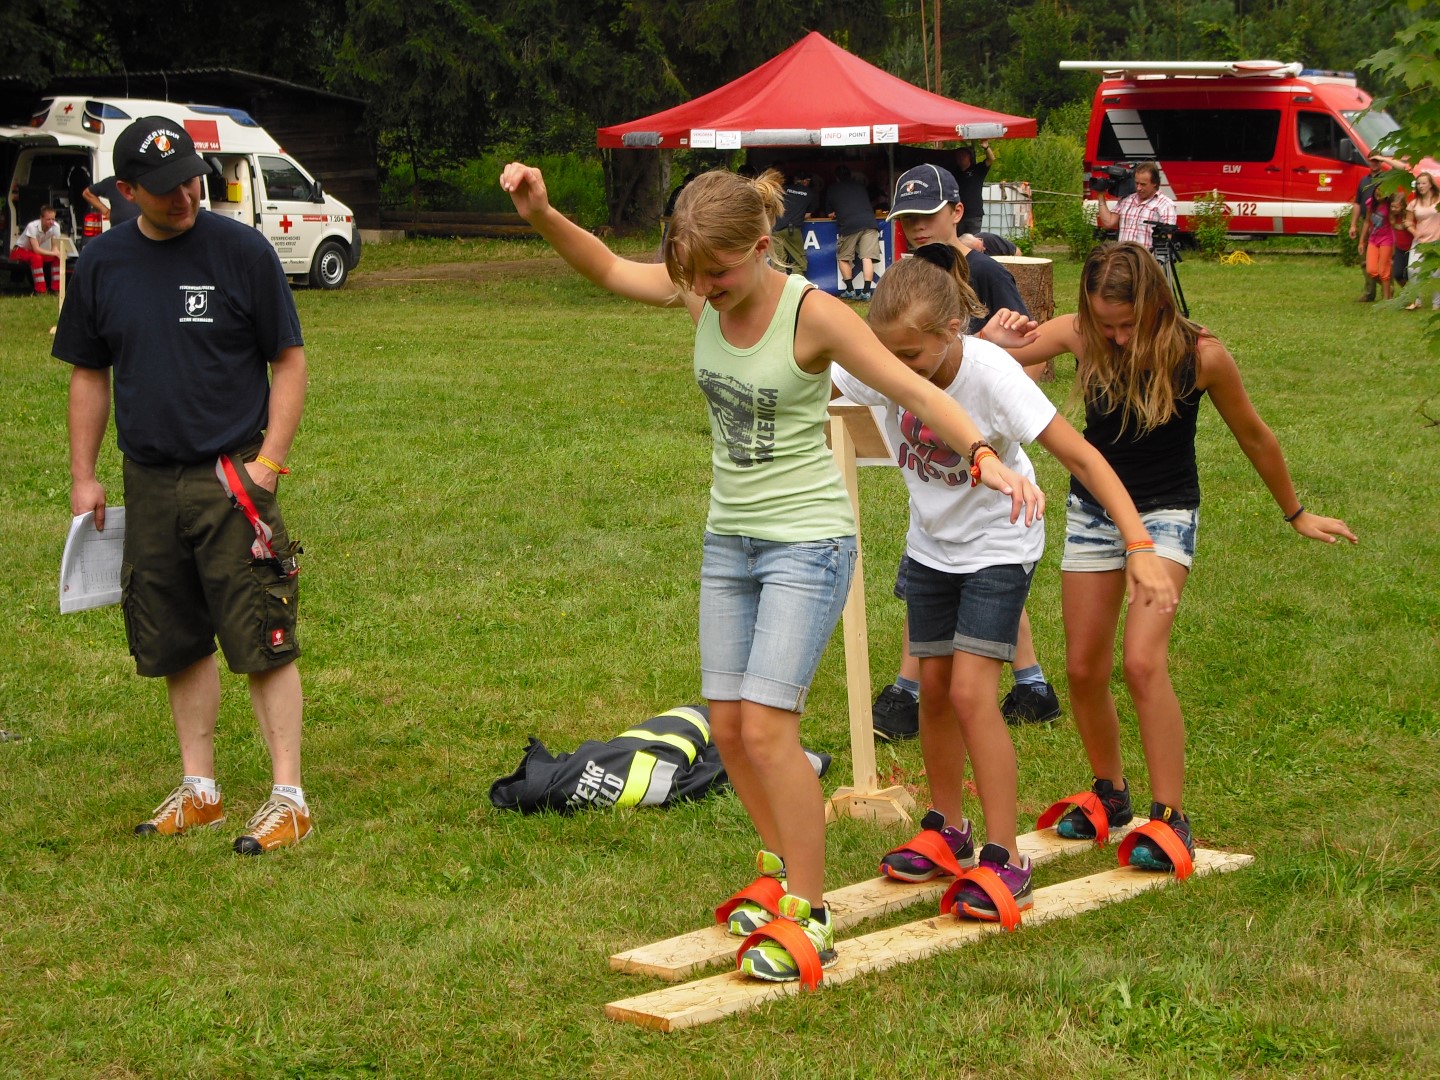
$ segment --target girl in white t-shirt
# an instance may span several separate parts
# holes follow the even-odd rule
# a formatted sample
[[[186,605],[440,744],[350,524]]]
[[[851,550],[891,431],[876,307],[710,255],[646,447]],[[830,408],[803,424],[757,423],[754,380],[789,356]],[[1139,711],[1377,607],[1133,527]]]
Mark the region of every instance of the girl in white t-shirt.
[[[841,370],[831,370],[835,387],[856,402],[885,406],[888,433],[910,494],[908,609],[911,649],[921,665],[920,738],[933,804],[915,838],[884,856],[881,872],[903,881],[924,881],[950,872],[958,877],[945,906],[972,917],[1012,924],[1031,905],[1030,862],[1016,847],[1016,754],[997,702],[1001,668],[1013,657],[1018,626],[1035,566],[1044,552],[1043,530],[1017,528],[1010,501],[974,484],[967,460],[993,454],[1013,471],[1032,480],[1035,473],[1022,445],[1037,440],[1099,498],[1128,542],[1127,578],[1132,602],[1172,610],[1178,598],[1128,494],[1111,468],[1064,418],[1007,352],[988,342],[962,335],[973,294],[959,285],[955,251],[947,244],[925,246],[883,274],[867,317],[874,332],[899,360],[960,403],[985,436],[970,448],[949,447],[915,416]],[[964,768],[968,749],[984,815],[987,842],[978,854],[979,873],[965,871],[977,863],[971,824],[963,815]]]

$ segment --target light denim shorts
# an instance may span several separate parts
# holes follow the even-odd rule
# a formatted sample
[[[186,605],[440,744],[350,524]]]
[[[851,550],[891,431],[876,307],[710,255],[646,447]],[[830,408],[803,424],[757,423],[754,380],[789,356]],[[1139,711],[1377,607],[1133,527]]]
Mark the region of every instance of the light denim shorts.
[[[1125,566],[1125,543],[1118,529],[1103,509],[1083,501],[1073,494],[1067,496],[1066,535],[1061,571],[1088,572],[1123,570]],[[1198,524],[1198,509],[1161,509],[1141,513],[1141,519],[1156,545],[1156,554],[1190,569],[1193,562]]]
[[[732,701],[741,699],[797,713],[802,712],[812,679],[844,607],[856,561],[857,545],[853,536],[801,542],[780,542],[706,532],[701,573],[700,612],[701,693],[707,700]]]

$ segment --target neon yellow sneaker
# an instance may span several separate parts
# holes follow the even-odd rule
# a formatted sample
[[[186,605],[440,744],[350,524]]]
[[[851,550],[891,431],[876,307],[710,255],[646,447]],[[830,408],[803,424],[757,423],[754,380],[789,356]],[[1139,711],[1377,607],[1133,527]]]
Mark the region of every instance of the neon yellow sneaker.
[[[766,981],[781,982],[802,980],[802,966],[785,946],[772,939],[762,939],[753,944],[742,953],[739,959],[739,970],[746,974]],[[833,928],[827,908],[824,920],[813,916],[810,903],[799,896],[787,895],[780,900],[780,919],[795,923],[809,941],[818,956],[821,968],[832,966],[838,957],[834,944]]]
[[[775,917],[760,904],[750,900],[741,900],[730,912],[727,924],[728,932],[733,936],[746,937],[771,921]],[[784,860],[777,854],[762,849],[757,855],[757,872],[760,876],[777,879],[783,884],[786,874]]]

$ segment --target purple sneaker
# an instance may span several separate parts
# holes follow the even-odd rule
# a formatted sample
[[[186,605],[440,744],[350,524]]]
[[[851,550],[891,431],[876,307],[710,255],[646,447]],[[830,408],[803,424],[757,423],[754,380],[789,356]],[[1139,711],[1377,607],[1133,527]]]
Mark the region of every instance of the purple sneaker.
[[[1008,863],[1010,852],[996,844],[986,844],[980,851],[979,866],[994,872],[1012,895],[1019,912],[1033,907],[1033,894],[1031,886],[1031,864],[1028,857],[1022,857],[1019,865]],[[956,913],[987,921],[1002,921],[994,901],[976,884],[968,880],[961,883],[953,899]]]
[[[930,808],[921,820],[921,833],[904,845],[892,850],[883,857],[880,868],[882,874],[897,880],[910,883],[921,883],[952,872],[925,855],[925,849],[938,858],[946,848],[960,868],[968,868],[977,865],[971,824],[967,818],[959,828],[946,825],[944,815]]]

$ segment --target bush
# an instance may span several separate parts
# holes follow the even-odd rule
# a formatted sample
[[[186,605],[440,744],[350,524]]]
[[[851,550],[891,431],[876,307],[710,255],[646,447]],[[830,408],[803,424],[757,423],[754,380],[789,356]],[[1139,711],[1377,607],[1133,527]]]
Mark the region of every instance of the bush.
[[[382,179],[382,205],[420,210],[483,213],[507,213],[513,211],[513,204],[497,182],[500,172],[514,154],[499,150],[460,165],[440,170],[433,176],[422,176],[418,181],[410,169],[395,169]],[[603,224],[608,220],[602,167],[599,161],[573,154],[532,156],[526,160],[544,172],[546,188],[552,205],[588,228]]]
[[[1094,216],[1096,204],[1077,201],[1066,203],[1064,216],[1060,220],[1061,229],[1058,235],[1063,239],[1072,258],[1080,262],[1085,258],[1098,241]]]
[[[1191,231],[1199,248],[1206,257],[1217,258],[1225,252],[1229,230],[1230,215],[1223,198],[1216,189],[1196,199],[1193,212],[1190,216]]]
[[[1052,134],[1048,130],[1033,140],[1006,141],[999,149],[998,162],[988,178],[992,181],[1024,181],[1030,184],[1034,203],[1034,233],[1039,239],[1058,238],[1067,235],[1066,222],[1079,199],[1083,177],[1083,143],[1068,135]]]
[[[1349,235],[1351,209],[1347,207],[1336,213],[1334,236],[1335,247],[1342,266],[1350,267],[1359,265],[1361,261],[1357,240]]]

